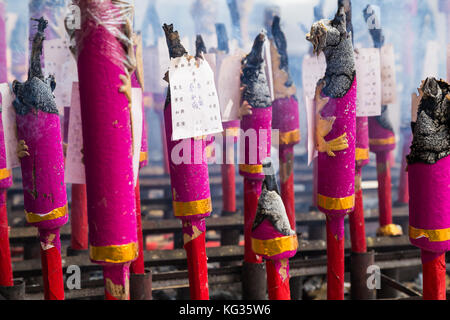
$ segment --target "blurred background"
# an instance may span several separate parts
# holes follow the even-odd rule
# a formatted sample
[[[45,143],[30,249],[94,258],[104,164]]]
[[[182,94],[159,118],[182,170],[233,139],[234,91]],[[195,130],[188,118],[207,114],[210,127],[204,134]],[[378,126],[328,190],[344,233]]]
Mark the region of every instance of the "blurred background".
[[[389,106],[389,113],[399,140],[396,155],[400,162],[402,142],[401,127],[409,127],[410,117],[410,95],[427,75],[446,79],[446,45],[449,38],[447,14],[450,0],[379,0],[365,1],[353,1],[353,17],[355,48],[373,47],[362,12],[368,3],[379,6],[381,13],[381,25],[384,30],[387,44],[393,44],[396,58],[398,100],[396,104]],[[282,19],[282,25],[287,37],[291,73],[297,86],[300,104],[301,128],[304,143],[297,147],[296,154],[304,154],[306,150],[306,113],[304,107],[302,88],[302,58],[311,51],[311,44],[304,39],[313,22],[318,18],[332,18],[336,12],[337,0],[237,0],[242,22],[242,47],[246,52],[250,47],[253,39],[264,27],[264,12],[267,7],[277,6]],[[162,23],[173,23],[176,30],[179,30],[190,53],[194,54],[194,43],[196,34],[201,33],[208,48],[217,47],[217,40],[215,36],[214,23],[224,23],[227,27],[229,37],[233,38],[232,20],[227,0],[211,0],[207,1],[189,0],[135,0],[135,29],[142,32],[145,47],[153,46],[163,34],[161,27]],[[25,76],[23,61],[27,61],[29,20],[29,1],[6,0],[9,67],[9,81]],[[64,35],[63,18],[67,13],[70,0],[37,0],[32,2],[49,7],[54,19],[51,23]],[[158,161],[161,156],[161,140],[157,134],[150,134],[150,160]],[[159,126],[159,121],[148,112],[149,128]]]

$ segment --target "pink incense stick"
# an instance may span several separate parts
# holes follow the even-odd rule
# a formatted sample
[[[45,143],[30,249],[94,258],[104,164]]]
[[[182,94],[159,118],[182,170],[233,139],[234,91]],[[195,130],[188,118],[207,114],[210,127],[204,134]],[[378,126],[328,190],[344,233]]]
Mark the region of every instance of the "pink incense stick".
[[[24,84],[14,80],[13,88],[16,98],[14,105],[16,113],[17,135],[19,142],[18,154],[20,159],[22,172],[22,181],[24,192],[24,205],[27,222],[38,228],[41,245],[41,256],[43,271],[45,300],[64,300],[64,288],[61,264],[61,248],[59,232],[59,228],[68,221],[67,199],[64,178],[64,161],[60,123],[58,112],[52,91],[55,87],[55,82],[53,76],[45,79],[42,72],[40,59],[44,38],[44,31],[47,26],[47,21],[42,18],[38,20],[38,31],[34,38],[28,79]]]
[[[138,242],[136,228],[136,208],[134,178],[132,162],[131,91],[131,77],[134,67],[130,61],[133,54],[132,29],[133,6],[132,1],[96,1],[80,0],[75,2],[81,8],[82,28],[76,32],[78,71],[79,75],[87,192],[88,197],[90,257],[92,261],[103,266],[106,300],[129,300],[129,265],[138,257]]]

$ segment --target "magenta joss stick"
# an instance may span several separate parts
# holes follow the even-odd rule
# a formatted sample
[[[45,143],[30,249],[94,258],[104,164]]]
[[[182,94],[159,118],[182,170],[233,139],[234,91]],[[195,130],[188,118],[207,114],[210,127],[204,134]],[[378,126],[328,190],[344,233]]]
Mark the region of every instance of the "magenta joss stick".
[[[133,153],[131,113],[131,75],[135,68],[133,64],[134,56],[132,34],[133,4],[131,0],[126,0],[119,2],[110,0],[102,1],[79,0],[75,2],[81,8],[81,29],[76,31],[77,56],[80,90],[87,192],[90,253],[90,260],[103,266],[103,274],[105,285],[105,295],[107,300],[129,300],[129,264],[136,259],[138,254],[138,244],[136,228],[136,208],[133,167],[132,163]]]
[[[34,37],[28,79],[24,84],[14,80],[13,89],[16,96],[14,103],[16,114],[17,132],[19,143],[18,155],[21,160],[22,180],[24,191],[24,204],[27,222],[38,228],[41,245],[41,254],[45,300],[64,300],[64,287],[61,263],[61,248],[59,228],[68,221],[67,200],[64,179],[64,160],[59,115],[52,92],[56,84],[52,76],[45,79],[42,71],[40,58],[44,39],[44,31],[47,26],[47,21],[42,18],[38,20],[38,31]]]
[[[421,249],[422,253],[423,277],[423,299],[428,300],[446,300],[446,276],[445,253],[450,250],[450,85],[443,80],[438,81],[434,78],[426,78],[419,90],[421,98],[417,116],[417,121],[412,123],[413,138],[410,155],[407,156],[410,194],[409,205],[409,235],[411,243]]]
[[[206,223],[205,218],[209,216],[212,210],[208,170],[205,151],[206,143],[204,139],[199,140],[192,138],[172,141],[172,134],[173,130],[172,123],[170,88],[168,94],[164,111],[167,147],[170,169],[170,173],[173,201],[173,208],[175,216],[181,220],[184,244],[187,256],[190,290],[190,299],[195,300],[209,300],[208,271],[205,244]],[[181,43],[178,32],[173,30],[173,25],[164,24],[163,28],[165,32],[170,55],[172,59],[188,55]],[[189,163],[176,164],[171,156],[174,148],[181,143],[192,152],[189,158]]]
[[[327,295],[329,300],[344,300],[344,216],[353,211],[355,202],[355,151],[356,129],[356,90],[357,86],[353,48],[351,38],[346,29],[346,17],[344,7],[341,3],[334,20],[322,20],[313,24],[310,34],[306,38],[313,43],[315,53],[324,52],[327,63],[325,77],[316,90],[316,145],[319,152],[318,161],[318,195],[317,200],[319,210],[327,215],[327,239],[328,273]]]

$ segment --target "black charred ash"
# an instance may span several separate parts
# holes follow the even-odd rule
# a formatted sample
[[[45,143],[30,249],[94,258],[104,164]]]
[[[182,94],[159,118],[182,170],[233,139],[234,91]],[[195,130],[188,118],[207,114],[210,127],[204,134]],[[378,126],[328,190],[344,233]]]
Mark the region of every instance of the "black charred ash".
[[[44,32],[48,25],[48,21],[42,17],[39,19],[32,19],[38,22],[38,30],[33,40],[30,62],[30,67],[28,73],[28,78],[26,82],[22,83],[16,80],[12,84],[14,94],[17,96],[13,103],[16,113],[20,115],[25,115],[34,109],[36,110],[40,110],[47,113],[58,114],[58,111],[53,93],[56,87],[56,83],[55,79],[52,75],[45,79],[41,66],[41,58],[43,46],[43,41],[45,40],[45,36]]]
[[[203,54],[206,54],[207,52],[207,50],[205,44],[201,35],[197,35],[196,40],[196,58],[200,58],[203,59]]]
[[[385,42],[385,39],[382,28],[376,29],[376,24],[369,27],[369,32],[371,36],[374,43],[374,47],[379,49],[382,48]],[[375,117],[376,120],[381,127],[394,133],[394,130],[392,124],[389,118],[388,108],[385,104],[382,107],[381,115]],[[377,20],[380,18],[376,16],[375,10],[369,5],[363,10],[364,20],[369,24],[369,18],[374,18]]]
[[[413,127],[413,139],[411,147],[411,153],[407,158],[408,164],[422,163],[429,164],[434,164],[438,161],[450,155],[450,85],[446,82],[442,80],[439,81],[434,78],[427,78],[424,83],[422,89],[424,93],[419,106],[417,121]]]
[[[217,46],[218,51],[228,54],[229,52],[229,40],[225,24],[221,23],[215,24],[218,43],[218,48]]]
[[[260,33],[255,40],[251,51],[242,61],[242,68],[241,85],[245,87],[243,94],[243,100],[248,102],[253,108],[265,108],[270,107],[272,103],[270,91],[264,68],[265,64],[263,56],[263,50],[265,39],[264,33]]]
[[[327,66],[325,76],[325,86],[322,93],[331,98],[341,98],[345,96],[351,88],[356,74],[355,65],[354,53],[351,36],[347,33],[347,27],[345,11],[343,5],[341,5],[334,19],[330,21],[325,19],[317,22],[313,24],[311,31],[307,36],[307,40],[313,43],[314,51],[317,54],[324,52],[326,58]]]
[[[290,74],[289,69],[289,63],[287,49],[287,43],[285,35],[282,30],[280,24],[280,20],[281,20],[279,16],[275,16],[273,20],[272,29],[272,34],[275,45],[280,56],[280,69],[286,72],[288,79],[285,85],[288,88],[293,85],[293,81]]]
[[[352,44],[354,44],[353,24],[352,23],[352,4],[351,0],[338,0],[338,7],[342,7],[343,5],[346,16],[346,28],[348,33],[351,34],[352,40]]]
[[[178,31],[174,31],[173,24],[168,25],[164,23],[163,27],[164,33],[165,31],[166,41],[168,46],[170,58],[173,59],[181,57],[187,54],[187,52],[181,42]],[[170,91],[170,86],[168,87],[166,101],[164,106],[168,106],[171,100]]]
[[[286,236],[294,235],[295,233],[291,228],[283,202],[280,196],[274,170],[270,159],[268,159],[263,162],[264,171],[266,175],[262,185],[262,192],[258,202],[257,210],[252,228],[254,231],[267,218],[277,231]]]

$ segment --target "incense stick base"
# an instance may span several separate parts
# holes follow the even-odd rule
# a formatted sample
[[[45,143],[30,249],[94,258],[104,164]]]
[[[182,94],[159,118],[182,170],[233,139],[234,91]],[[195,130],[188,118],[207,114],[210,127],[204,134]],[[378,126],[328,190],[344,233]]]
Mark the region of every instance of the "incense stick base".
[[[69,246],[68,248],[67,246],[67,253],[66,251],[67,256],[72,257],[87,255],[89,251],[90,250],[77,250],[73,249]]]
[[[150,269],[145,269],[145,274],[136,274],[130,273],[130,300],[152,300],[152,273]]]
[[[14,284],[13,286],[7,287],[0,286],[0,300],[24,300],[25,298],[25,281],[21,278],[17,279],[14,279]]]
[[[351,300],[372,300],[376,299],[376,293],[375,289],[369,289],[368,282],[368,277],[371,275],[366,272],[370,266],[375,264],[374,252],[358,253],[352,252],[351,255],[350,271],[351,293]]]
[[[266,291],[267,291],[266,270],[264,263],[253,263],[243,262],[242,271],[242,286],[243,300],[267,300]]]

